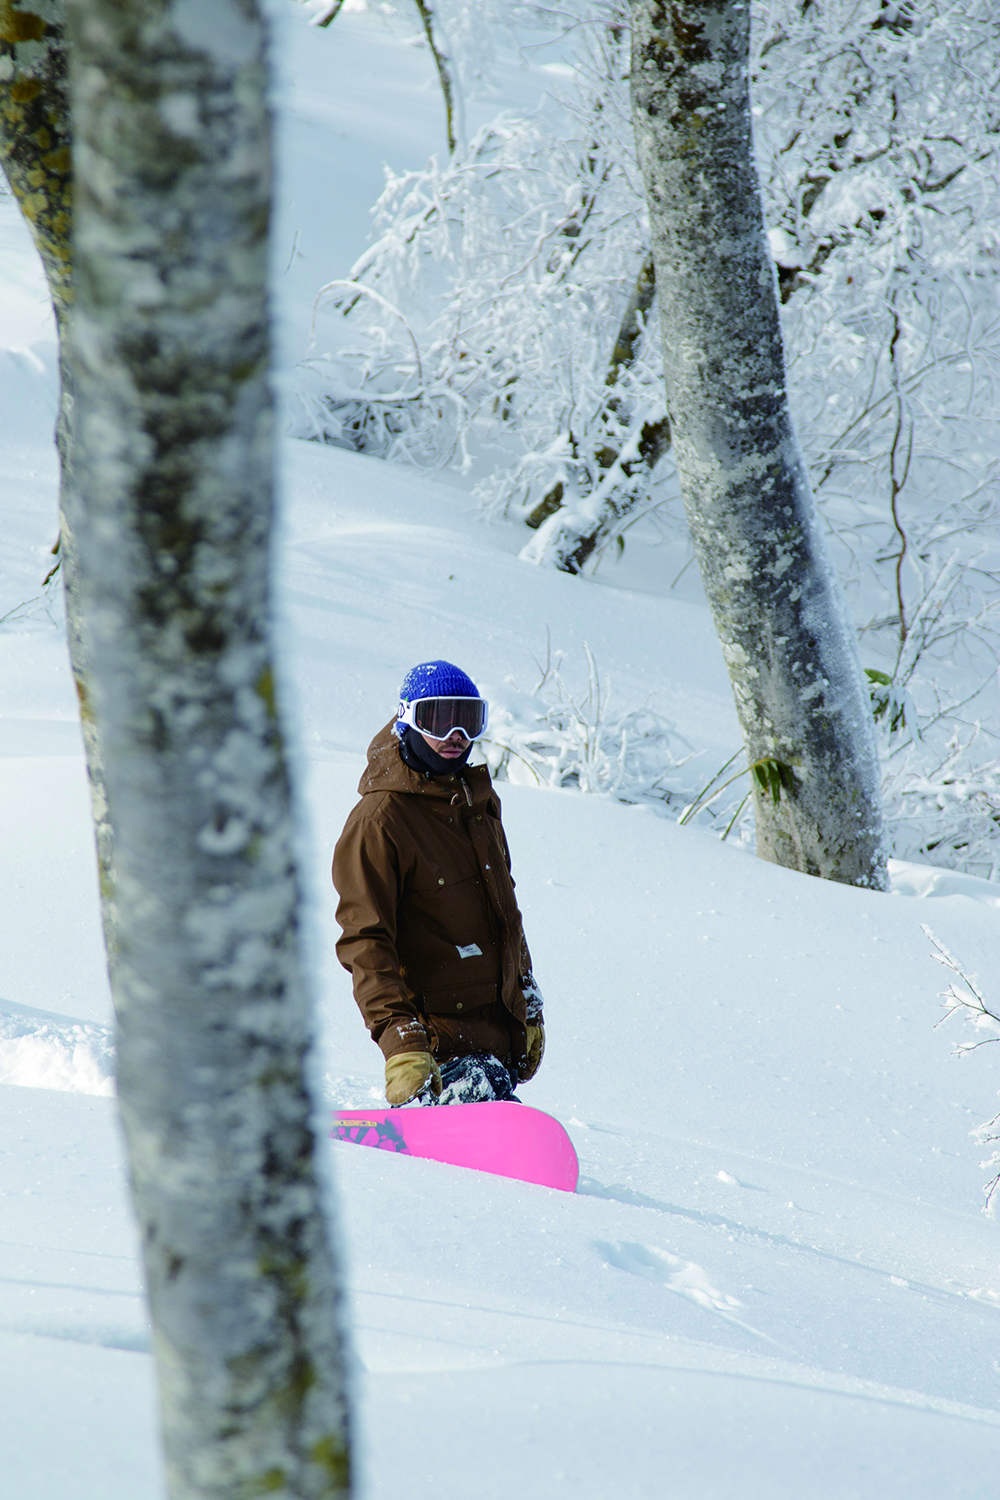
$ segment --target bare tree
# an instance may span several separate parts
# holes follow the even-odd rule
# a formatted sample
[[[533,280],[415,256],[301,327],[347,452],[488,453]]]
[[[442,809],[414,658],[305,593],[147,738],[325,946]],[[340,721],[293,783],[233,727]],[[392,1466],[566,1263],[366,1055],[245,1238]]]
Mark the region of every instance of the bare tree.
[[[845,883],[884,888],[885,870],[877,756],[871,710],[843,597],[830,566],[788,408],[775,274],[766,239],[752,141],[748,75],[750,8],[738,0],[631,0],[633,23],[632,91],[637,144],[647,194],[662,332],[668,410],[681,489],[708,599],[723,647],[750,763],[767,761],[782,769],[772,795],[755,783],[758,853],[777,863]]]
[[[268,584],[273,462],[266,271],[271,169],[264,28],[255,0],[71,0],[71,68],[76,180],[76,302],[71,333],[79,551],[85,635],[116,843],[120,947],[112,981],[118,1018],[119,1092],[151,1304],[170,1492],[173,1498],[345,1497],[351,1482],[337,1273],[324,1220],[304,1066],[310,1029],[299,941],[291,809],[268,636]]]

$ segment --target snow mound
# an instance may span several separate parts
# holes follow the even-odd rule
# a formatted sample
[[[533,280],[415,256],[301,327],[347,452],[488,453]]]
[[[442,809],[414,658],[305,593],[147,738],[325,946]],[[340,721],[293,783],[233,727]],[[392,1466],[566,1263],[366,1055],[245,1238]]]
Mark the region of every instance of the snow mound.
[[[1000,909],[1000,884],[964,872],[902,860],[891,859],[887,861],[891,894],[924,898],[962,896]]]
[[[111,1029],[101,1025],[0,1000],[0,1083],[68,1092],[108,1096],[114,1095],[115,1050]]]

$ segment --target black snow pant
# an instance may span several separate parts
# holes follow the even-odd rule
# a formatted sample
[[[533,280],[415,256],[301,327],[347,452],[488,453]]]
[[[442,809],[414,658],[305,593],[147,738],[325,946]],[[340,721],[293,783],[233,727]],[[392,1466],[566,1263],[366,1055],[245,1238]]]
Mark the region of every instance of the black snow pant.
[[[491,1054],[479,1052],[454,1058],[440,1065],[443,1091],[436,1101],[431,1098],[426,1101],[443,1105],[501,1101],[520,1102],[514,1091],[517,1079],[501,1061]]]

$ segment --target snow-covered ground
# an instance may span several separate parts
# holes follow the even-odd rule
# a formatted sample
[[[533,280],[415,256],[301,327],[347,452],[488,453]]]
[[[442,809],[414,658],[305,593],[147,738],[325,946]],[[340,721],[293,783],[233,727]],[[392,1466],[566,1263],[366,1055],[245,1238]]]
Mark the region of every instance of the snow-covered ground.
[[[942,982],[922,922],[991,987],[1000,932],[1000,888],[950,872],[896,866],[892,897],[838,887],[773,868],[704,831],[601,798],[501,785],[526,927],[547,1002],[548,1053],[524,1099],[565,1122],[582,1160],[576,1196],[332,1142],[328,1150],[349,1271],[364,1495],[596,1500],[667,1495],[673,1500],[988,1500],[1000,1492],[1000,1234],[979,1210],[984,1172],[969,1130],[996,1110],[997,1069],[988,1048],[958,1062],[959,1019],[936,1031]],[[164,1492],[156,1441],[149,1339],[110,1086],[110,1005],[100,945],[86,785],[56,600],[39,599],[55,531],[52,349],[40,276],[11,203],[0,199],[0,496],[5,542],[0,574],[0,976],[0,1440],[4,1492],[23,1500],[158,1500]],[[585,639],[625,706],[651,702],[715,768],[737,747],[735,720],[719,652],[696,588],[678,601],[641,551],[602,583],[548,574],[517,560],[521,535],[477,519],[454,488],[344,452],[289,441],[283,453],[281,636],[303,801],[320,1031],[317,1076],[326,1106],[381,1100],[381,1068],[336,961],[329,854],[354,795],[368,739],[390,715],[406,667],[438,654],[460,661],[488,691],[529,682],[549,639],[582,674]],[[358,254],[383,157],[401,167],[439,146],[440,110],[427,56],[355,11],[317,32],[290,6],[280,13],[284,163],[275,273],[285,360],[303,350],[312,294]]]

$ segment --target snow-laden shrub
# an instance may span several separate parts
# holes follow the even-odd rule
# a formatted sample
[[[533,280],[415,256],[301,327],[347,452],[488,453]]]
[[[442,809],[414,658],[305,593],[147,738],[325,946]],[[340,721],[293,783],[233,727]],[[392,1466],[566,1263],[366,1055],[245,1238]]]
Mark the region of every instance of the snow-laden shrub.
[[[990,528],[1000,439],[992,384],[1000,367],[995,270],[1000,227],[997,88],[1000,23],[985,0],[961,7],[933,0],[888,7],[880,0],[780,1],[758,7],[754,66],[757,146],[784,307],[792,392],[806,454],[861,608],[899,620],[920,580],[906,575],[938,532]],[[531,116],[503,113],[447,161],[389,179],[376,211],[375,243],[343,280],[320,292],[317,348],[302,373],[300,431],[405,462],[455,465],[468,474],[485,508],[529,516],[543,499],[581,525],[612,500],[624,514],[654,496],[654,475],[634,459],[641,431],[664,415],[655,308],[639,313],[643,334],[624,360],[615,361],[616,337],[649,248],[643,191],[635,159],[629,106],[627,12],[620,5],[574,6],[575,74]],[[551,535],[537,557],[550,561],[558,550]]]
[[[585,690],[572,691],[563,674],[564,652],[558,651],[547,662],[533,690],[521,691],[513,677],[508,677],[501,689],[491,691],[488,733],[479,744],[494,779],[606,794],[626,802],[659,802],[679,810],[688,799],[695,750],[670,721],[649,707],[625,709],[616,702],[609,677],[600,675],[591,649],[583,643],[587,670]]]
[[[969,975],[955,956],[935,935],[925,923],[920,925],[933,946],[932,957],[953,975],[946,990],[940,993],[945,1013],[936,1025],[944,1025],[955,1013],[963,1016],[974,1032],[974,1040],[960,1041],[954,1050],[956,1056],[967,1056],[986,1044],[1000,1042],[1000,1015],[991,1009],[974,977]],[[995,1216],[1000,1194],[1000,1112],[975,1128],[971,1133],[979,1145],[992,1153],[979,1164],[994,1174],[984,1185],[984,1212],[991,1217]]]
[[[755,843],[752,813],[749,806],[751,771],[741,750],[717,767],[705,751],[693,745],[674,723],[647,705],[631,708],[618,701],[608,675],[601,676],[593,654],[585,642],[586,679],[579,689],[566,682],[564,652],[550,653],[534,687],[522,691],[513,677],[490,691],[490,727],[478,749],[495,779],[607,795],[628,803],[650,803],[668,817],[701,825],[752,849]],[[923,716],[910,691],[876,681],[870,686],[882,738],[883,796],[891,848],[895,857],[961,870],[994,880],[1000,878],[1000,762],[980,725],[972,724],[962,733],[953,724],[954,714]],[[924,684],[916,683],[918,696],[924,696]]]
[[[601,675],[591,649],[583,643],[586,675],[572,674],[581,687],[571,686],[563,670],[566,654],[550,651],[537,683],[529,690],[521,690],[513,677],[489,691],[490,715],[487,735],[477,745],[495,780],[607,795],[627,804],[649,804],[669,818],[693,822],[753,847],[753,817],[737,818],[748,798],[748,781],[734,787],[739,772],[713,794],[713,787],[742,755],[741,751],[723,768],[716,768],[707,752],[695,748],[673,722],[647,705],[629,708],[618,701],[608,674]]]
[[[868,668],[873,708],[878,726],[883,777],[883,798],[892,851],[898,858],[924,861],[1000,880],[1000,725],[988,722],[995,697],[1000,626],[1000,600],[988,597],[975,581],[975,569],[953,552],[930,580],[898,647],[889,673]]]
[[[645,253],[644,206],[626,118],[627,96],[618,88],[609,100],[594,92],[547,104],[531,117],[502,113],[449,161],[399,175],[390,173],[375,212],[375,242],[344,279],[322,287],[317,301],[316,346],[300,372],[296,429],[301,434],[424,467],[451,465],[466,473],[486,513],[526,512],[557,483],[564,503],[592,490],[608,450],[620,451],[645,422],[663,418],[664,401],[657,331],[652,328],[609,388],[608,379],[616,333]]]
[[[998,168],[1000,20],[993,6],[916,0],[895,7],[828,0],[814,7],[775,6],[761,31],[755,99],[767,214],[779,274],[791,393],[814,488],[831,533],[835,560],[869,644],[885,662],[896,656],[935,590],[937,574],[956,549],[965,564],[951,598],[952,615],[974,616],[978,584],[997,573],[996,523],[1000,490],[1000,304],[997,297],[1000,208],[994,186]]]
[[[1000,879],[1000,757],[981,759],[982,726],[974,725],[964,740],[957,732],[945,743],[943,756],[928,767],[926,747],[908,743],[902,751],[892,747],[884,757],[883,799],[892,849],[896,857],[936,864],[996,880]]]

